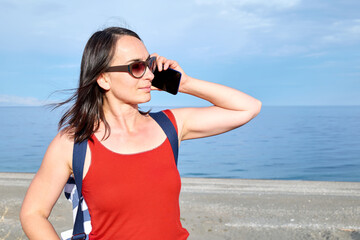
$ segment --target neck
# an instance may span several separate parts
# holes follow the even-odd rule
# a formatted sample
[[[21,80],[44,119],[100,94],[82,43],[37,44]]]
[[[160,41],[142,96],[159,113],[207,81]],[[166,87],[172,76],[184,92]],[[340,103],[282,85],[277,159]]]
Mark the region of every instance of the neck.
[[[104,98],[104,102],[103,109],[105,118],[109,125],[110,125],[111,131],[124,131],[131,132],[135,130],[136,123],[141,115],[138,110],[138,105],[123,104],[117,103],[119,104],[111,104],[107,101]]]

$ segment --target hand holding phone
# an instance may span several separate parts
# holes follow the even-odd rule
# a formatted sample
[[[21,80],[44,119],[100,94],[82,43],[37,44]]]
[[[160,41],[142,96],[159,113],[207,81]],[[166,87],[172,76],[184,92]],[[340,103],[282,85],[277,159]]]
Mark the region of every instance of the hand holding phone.
[[[152,81],[152,86],[153,86],[170,93],[174,95],[176,95],[178,92],[179,87],[181,78],[181,74],[180,72],[173,69],[169,68],[160,72],[159,72],[157,68],[156,69],[154,73],[154,78]]]

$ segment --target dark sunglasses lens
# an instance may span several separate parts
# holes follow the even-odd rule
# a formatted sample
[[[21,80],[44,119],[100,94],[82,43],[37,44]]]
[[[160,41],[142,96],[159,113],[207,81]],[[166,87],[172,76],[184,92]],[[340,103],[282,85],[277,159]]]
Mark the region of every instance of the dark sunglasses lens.
[[[146,67],[144,62],[139,62],[132,64],[131,69],[131,70],[134,77],[140,77],[144,74]]]

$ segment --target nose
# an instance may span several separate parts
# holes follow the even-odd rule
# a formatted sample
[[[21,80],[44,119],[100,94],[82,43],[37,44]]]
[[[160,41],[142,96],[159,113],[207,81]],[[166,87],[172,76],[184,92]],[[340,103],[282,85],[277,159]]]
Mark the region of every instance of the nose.
[[[145,79],[148,80],[152,81],[154,78],[154,73],[148,68],[150,67],[146,67],[146,70],[144,76]]]

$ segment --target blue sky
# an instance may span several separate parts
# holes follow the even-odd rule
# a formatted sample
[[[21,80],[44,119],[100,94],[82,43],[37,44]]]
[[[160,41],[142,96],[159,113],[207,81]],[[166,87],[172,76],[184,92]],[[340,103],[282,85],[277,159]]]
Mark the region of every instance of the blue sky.
[[[1,78],[0,105],[35,105],[67,98],[66,94],[50,94],[55,91],[76,87],[78,78],[82,51],[86,42],[93,32],[112,25],[129,27],[141,36],[150,53],[156,52],[169,58],[177,60],[188,74],[194,77],[231,86],[247,93],[261,100],[266,105],[360,105],[360,1],[356,0],[333,1],[301,0],[229,0],[147,1],[143,0],[131,1],[86,1],[0,0],[0,27],[1,31],[0,46],[0,74]],[[161,106],[203,105],[207,104],[193,97],[182,94],[174,96],[161,92],[156,92],[148,105]]]

